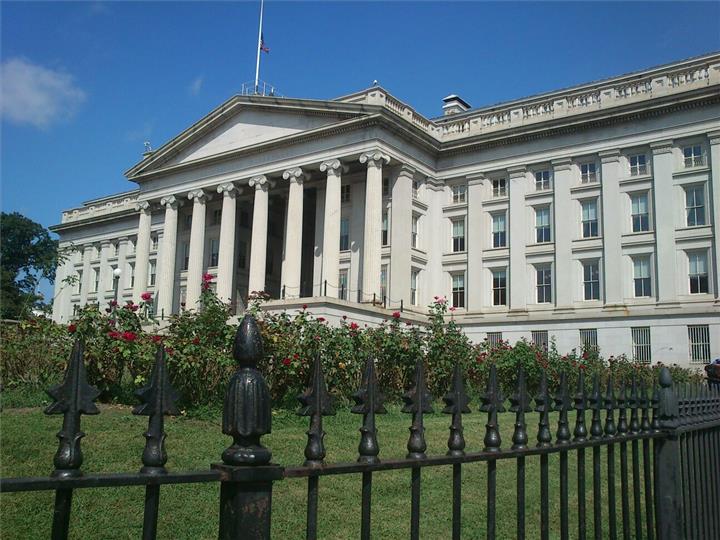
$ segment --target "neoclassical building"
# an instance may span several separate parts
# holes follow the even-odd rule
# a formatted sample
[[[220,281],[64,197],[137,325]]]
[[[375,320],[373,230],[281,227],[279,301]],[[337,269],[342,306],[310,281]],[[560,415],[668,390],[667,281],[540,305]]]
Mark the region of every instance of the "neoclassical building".
[[[453,315],[472,339],[554,341],[562,352],[585,344],[598,345],[606,355],[623,353],[645,361],[702,363],[720,355],[718,224],[720,220],[720,53],[488,107],[473,108],[455,94],[444,98],[441,117],[427,118],[378,86],[329,101],[248,95],[234,96],[128,170],[125,176],[138,187],[131,191],[90,201],[63,213],[62,222],[54,227],[63,248],[73,247],[73,254],[58,271],[53,317],[67,322],[79,304],[137,300],[145,290],[153,293],[158,317],[198,306],[203,273],[213,274],[217,293],[240,313],[251,291],[266,291],[273,298],[268,309],[293,309],[302,304],[332,320],[343,315],[362,322],[378,322],[399,308],[409,320],[420,320],[434,296],[446,296],[455,308]]]

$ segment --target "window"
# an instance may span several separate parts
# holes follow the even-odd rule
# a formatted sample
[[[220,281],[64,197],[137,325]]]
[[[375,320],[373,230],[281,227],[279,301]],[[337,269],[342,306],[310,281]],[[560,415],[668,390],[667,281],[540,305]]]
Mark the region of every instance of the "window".
[[[412,218],[411,229],[411,248],[418,248],[418,236],[419,216],[413,214]]]
[[[492,180],[492,194],[494,198],[503,197],[507,196],[507,182],[505,178]]]
[[[106,290],[110,290],[114,291],[120,289],[119,284],[120,276],[115,276],[115,271],[118,266],[112,265],[108,269],[110,279],[108,282],[109,288]]]
[[[597,177],[596,164],[593,162],[589,163],[584,163],[580,165],[581,175],[581,183],[585,184],[588,183],[593,183],[597,181]]]
[[[708,283],[708,275],[707,254],[704,252],[696,252],[688,254],[689,266],[689,286],[690,294],[700,294],[709,292]]]
[[[418,290],[419,270],[413,269],[411,272],[410,289],[411,295],[410,299],[411,305],[416,306],[418,305]]]
[[[349,203],[351,199],[351,185],[347,184],[343,185],[341,185],[341,203]]]
[[[183,245],[183,263],[182,270],[188,270],[189,264],[190,251],[190,247],[189,242],[184,242]]]
[[[179,291],[180,295],[179,302],[180,300],[180,305],[183,309],[186,305],[187,295],[187,290],[186,286],[182,286]]]
[[[649,231],[649,221],[648,198],[648,193],[643,193],[639,194],[631,195],[631,205],[632,227],[632,232],[642,232]]]
[[[549,341],[548,330],[532,330],[531,333],[532,341],[535,346],[539,348],[547,350],[548,349]]]
[[[250,226],[250,221],[249,212],[245,210],[241,210],[240,213],[240,226],[244,228],[249,228]]]
[[[650,261],[649,257],[642,257],[633,259],[634,277],[634,297],[649,297],[652,293],[651,287],[650,266]]]
[[[464,273],[457,273],[452,275],[452,306],[456,308],[465,308],[465,277]]]
[[[502,306],[507,305],[507,274],[505,269],[501,270],[492,271],[492,281],[493,303],[494,306]]]
[[[709,325],[690,325],[688,329],[689,353],[691,362],[696,363],[709,363],[711,358],[710,354],[710,344]]]
[[[595,199],[582,202],[582,238],[589,238],[598,237],[597,201]]]
[[[77,273],[76,294],[80,294],[82,291],[83,271],[78,269]]]
[[[218,265],[219,251],[219,239],[210,239],[210,250],[209,257],[208,266],[212,267],[216,267]]]
[[[157,251],[159,246],[159,244],[158,235],[154,234],[156,235],[151,235],[150,239],[151,243],[151,251]]]
[[[116,242],[111,242],[110,245],[109,257],[116,257],[118,254],[118,243]]]
[[[380,280],[381,292],[381,296],[383,300],[387,297],[387,282],[388,266],[389,265],[385,264],[381,266]]]
[[[488,332],[486,339],[491,347],[495,347],[499,346],[502,342],[502,332]]]
[[[389,178],[383,178],[382,181],[382,193],[383,197],[388,197],[390,193],[390,185]]]
[[[551,242],[550,215],[550,208],[546,206],[544,207],[535,208],[536,220],[536,243],[546,243]]]
[[[156,261],[150,261],[149,263],[148,280],[148,286],[154,286],[156,283]]]
[[[192,225],[192,214],[188,214],[184,216],[184,229],[186,230],[190,230]]]
[[[221,209],[214,209],[212,213],[212,225],[215,226],[220,225],[221,221],[222,211]]]
[[[92,279],[91,283],[93,284],[93,288],[90,292],[96,293],[99,289],[99,278],[100,274],[99,269],[96,268],[91,270],[92,272]]]
[[[599,264],[596,262],[588,262],[583,264],[583,276],[584,300],[600,300]]]
[[[506,217],[505,212],[501,214],[496,214],[492,216],[492,244],[493,248],[506,247]]]
[[[537,303],[552,303],[552,276],[551,265],[538,267],[536,270],[536,279]]]
[[[598,345],[597,334],[597,329],[579,329],[580,339],[582,346],[583,350],[593,349],[597,349]]]
[[[633,352],[633,360],[637,362],[647,363],[651,363],[651,352],[650,327],[631,327]]]
[[[241,240],[238,244],[238,267],[241,269],[245,269],[247,264],[247,241]]]
[[[467,189],[466,185],[457,185],[452,187],[452,203],[457,204],[466,203],[466,193]]]
[[[135,263],[131,263],[127,266],[129,266],[129,288],[133,288],[135,284]]]
[[[687,226],[689,227],[706,225],[705,216],[705,208],[704,185],[696,185],[685,188],[686,196],[686,208]]]
[[[545,170],[543,171],[539,171],[535,173],[535,183],[536,191],[550,190],[550,170]]]
[[[340,299],[347,300],[348,296],[348,269],[340,270],[338,278],[339,292],[338,296]]]
[[[465,251],[465,218],[460,219],[452,220],[452,252],[461,252]]]
[[[683,148],[684,166],[686,168],[703,166],[705,165],[705,161],[701,145],[692,145]]]
[[[340,250],[342,251],[349,250],[349,221],[346,217],[345,219],[341,219],[340,224]]]
[[[382,246],[386,246],[389,245],[389,232],[388,213],[384,212],[382,215]]]
[[[632,155],[629,157],[630,167],[630,176],[636,176],[643,175],[648,173],[646,158],[645,154],[640,154],[636,155]]]
[[[419,194],[420,182],[417,180],[413,180],[412,183],[412,198],[414,199],[418,199]]]
[[[274,270],[274,253],[271,249],[266,252],[266,274],[269,274],[267,275],[273,274]]]

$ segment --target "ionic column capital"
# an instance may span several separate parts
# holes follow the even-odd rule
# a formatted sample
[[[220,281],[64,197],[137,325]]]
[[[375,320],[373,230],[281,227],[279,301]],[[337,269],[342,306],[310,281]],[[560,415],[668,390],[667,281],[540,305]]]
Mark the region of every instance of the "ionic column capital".
[[[270,186],[270,182],[265,175],[258,175],[250,179],[248,183],[249,187],[254,187],[256,191],[267,191]]]
[[[384,164],[388,164],[390,161],[390,157],[382,152],[378,150],[374,151],[367,152],[361,155],[359,159],[360,163],[365,164],[369,167],[372,166],[376,167],[380,167]]]
[[[294,182],[298,184],[302,184],[306,180],[308,176],[307,174],[303,172],[302,168],[298,167],[294,167],[284,171],[282,176],[284,180],[289,180],[291,183]]]
[[[168,195],[170,196],[163,197],[160,201],[160,205],[169,208],[176,209],[181,206],[182,206],[183,202],[174,195]]]
[[[326,172],[329,174],[333,174],[338,175],[342,172],[343,173],[349,172],[349,167],[345,165],[338,159],[331,159],[321,163],[320,168],[320,172]]]
[[[224,183],[217,186],[216,191],[224,197],[229,197],[234,198],[241,193],[242,193],[242,189],[237,187],[233,182],[227,182],[229,183]]]
[[[145,200],[141,201],[138,201],[135,205],[135,210],[141,212],[150,213],[151,209],[151,206],[149,201]]]
[[[193,191],[188,192],[187,197],[191,201],[205,204],[204,203],[208,202],[212,198],[210,194],[206,193],[203,189],[191,190]]]

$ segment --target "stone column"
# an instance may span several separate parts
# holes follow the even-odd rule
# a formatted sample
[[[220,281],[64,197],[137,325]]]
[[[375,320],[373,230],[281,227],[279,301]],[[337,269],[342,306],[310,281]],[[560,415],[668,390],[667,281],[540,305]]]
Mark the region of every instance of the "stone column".
[[[525,166],[509,168],[509,210],[508,214],[509,244],[509,256],[510,262],[507,276],[509,288],[509,310],[525,312],[527,308],[526,303],[527,276],[526,253],[527,233],[525,196],[528,183]]]
[[[173,311],[173,295],[175,283],[175,272],[177,237],[178,209],[182,202],[173,195],[161,199],[160,204],[165,207],[165,216],[163,234],[162,259],[159,269],[160,273],[157,285],[156,303],[157,315],[163,315],[167,318]],[[147,261],[144,267],[145,282],[140,282],[141,289],[147,288]],[[140,261],[136,260],[136,276],[135,283],[137,288],[139,280]]]
[[[128,237],[122,237],[118,240],[117,263],[117,267],[122,271],[118,283],[118,303],[123,304],[124,299],[123,294],[129,283],[129,278],[127,266],[127,257]]]
[[[265,176],[261,175],[252,178],[249,182],[250,187],[255,188],[250,256],[249,284],[248,289],[249,294],[264,291],[265,287],[268,225],[268,197],[269,182]]]
[[[283,172],[283,179],[289,181],[289,188],[287,204],[285,235],[284,255],[281,280],[281,292],[284,288],[286,298],[298,298],[302,295],[300,289],[301,271],[303,214],[303,186],[305,175],[300,167],[294,167]]]
[[[616,307],[624,305],[624,299],[622,275],[622,262],[621,221],[618,210],[622,208],[619,181],[621,175],[620,166],[620,153],[617,149],[600,153],[601,165],[602,220],[603,266],[604,300],[606,307]]]
[[[710,148],[709,163],[711,168],[710,196],[707,214],[712,225],[713,235],[712,264],[715,281],[713,289],[716,302],[720,301],[720,190],[720,131],[716,131],[708,134]]]
[[[552,213],[553,217],[553,238],[555,249],[555,256],[553,274],[553,291],[556,308],[566,310],[573,308],[573,287],[567,285],[574,282],[572,271],[572,240],[573,234],[577,229],[573,223],[572,203],[570,190],[573,178],[570,158],[552,161],[553,170],[554,194]]]
[[[327,176],[325,196],[323,228],[321,287],[321,294],[325,294],[324,285],[327,281],[328,296],[339,297],[339,268],[341,205],[341,175],[343,166],[338,159],[323,162],[320,166],[321,172],[327,172]]]
[[[674,158],[672,152],[672,141],[668,140],[650,144],[653,156],[652,165],[654,205],[654,220],[656,255],[656,293],[659,304],[673,304],[677,303],[676,268],[675,217],[675,193],[673,183]]]
[[[56,273],[54,291],[52,317],[53,321],[60,323],[70,318],[72,314],[70,304],[73,287],[67,284],[64,280],[73,273],[73,266],[72,258],[68,256],[58,268]],[[61,246],[58,251],[62,253],[66,250],[65,246]]]
[[[189,248],[190,250],[186,285],[187,289],[186,304],[186,309],[196,309],[200,299],[204,262],[205,227],[206,225],[206,203],[211,197],[201,189],[189,191],[187,196],[189,200],[193,201],[193,208]]]
[[[108,261],[111,242],[106,239],[101,241],[100,256],[100,265],[98,270],[99,274],[97,297],[98,304],[102,307],[104,306],[107,291],[112,289],[113,277],[109,267]]]
[[[394,304],[402,299],[406,307],[410,305],[411,247],[412,217],[412,183],[415,172],[414,168],[402,164],[392,185],[390,241],[391,245],[390,274],[390,284],[389,291]]]
[[[237,196],[241,191],[232,183],[226,183],[218,186],[217,191],[223,198],[220,231],[218,260],[217,293],[219,299],[226,303],[231,303],[233,294],[233,284],[235,272],[235,244]]]
[[[485,285],[483,278],[483,250],[485,243],[485,238],[491,235],[483,226],[483,213],[482,206],[485,176],[481,173],[467,176],[467,212],[466,225],[467,273],[466,289],[467,293],[467,312],[480,312],[482,308]]]
[[[377,299],[381,300],[380,276],[381,270],[382,216],[382,166],[389,163],[389,156],[378,151],[364,153],[360,158],[360,162],[367,165],[365,193],[364,232],[363,239],[362,278],[362,301],[371,301],[374,294]]]
[[[91,275],[91,260],[93,248],[93,244],[88,244],[84,246],[83,253],[83,271],[81,284],[80,305],[83,306],[87,304],[88,295],[90,286]]]
[[[151,206],[149,201],[139,201],[135,208],[139,211],[139,220],[137,238],[135,250],[135,280],[133,290],[133,296],[132,300],[137,303],[141,300],[140,296],[147,289],[151,227]]]

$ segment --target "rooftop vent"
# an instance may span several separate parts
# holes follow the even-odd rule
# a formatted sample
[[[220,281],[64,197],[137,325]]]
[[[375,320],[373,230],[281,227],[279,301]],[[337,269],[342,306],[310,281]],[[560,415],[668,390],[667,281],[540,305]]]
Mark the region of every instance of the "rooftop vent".
[[[470,109],[470,105],[461,98],[454,94],[452,94],[442,99],[444,103],[443,107],[443,115],[450,115],[464,112]]]

